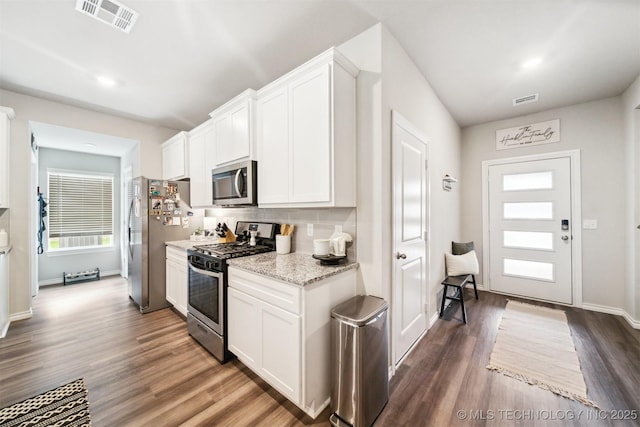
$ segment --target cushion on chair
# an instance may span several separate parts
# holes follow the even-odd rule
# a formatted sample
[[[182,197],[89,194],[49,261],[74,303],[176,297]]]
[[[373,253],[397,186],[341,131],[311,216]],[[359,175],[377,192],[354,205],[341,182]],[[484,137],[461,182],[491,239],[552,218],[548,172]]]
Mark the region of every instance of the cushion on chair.
[[[458,242],[453,242],[452,240],[452,254],[455,255],[460,255],[468,253],[470,251],[475,249],[473,241],[464,243]]]
[[[445,258],[447,274],[449,276],[456,276],[468,274],[478,274],[479,270],[479,266],[476,255],[475,250],[473,250],[461,255],[457,255],[445,253]]]

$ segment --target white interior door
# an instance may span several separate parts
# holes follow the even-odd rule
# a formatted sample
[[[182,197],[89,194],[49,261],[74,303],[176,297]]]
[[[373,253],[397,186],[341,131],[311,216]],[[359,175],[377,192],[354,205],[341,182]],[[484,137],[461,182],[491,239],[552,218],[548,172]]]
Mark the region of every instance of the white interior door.
[[[489,206],[489,266],[490,290],[526,297],[568,304],[573,304],[572,261],[572,230],[571,157],[561,157],[551,159],[524,161],[488,166]]]
[[[404,356],[426,331],[427,319],[426,311],[427,303],[427,243],[426,239],[428,210],[427,189],[427,141],[403,118],[394,111],[392,144],[393,156],[394,229],[394,279],[392,293],[392,354],[394,365],[398,365]]]

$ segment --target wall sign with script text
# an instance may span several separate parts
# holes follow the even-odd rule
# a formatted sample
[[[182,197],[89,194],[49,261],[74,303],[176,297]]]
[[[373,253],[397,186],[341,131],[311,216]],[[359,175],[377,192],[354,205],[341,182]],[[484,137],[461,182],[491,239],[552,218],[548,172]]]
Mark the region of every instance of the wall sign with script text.
[[[499,130],[496,131],[496,149],[501,150],[536,145],[552,143],[560,141],[560,119],[547,121],[511,128]]]

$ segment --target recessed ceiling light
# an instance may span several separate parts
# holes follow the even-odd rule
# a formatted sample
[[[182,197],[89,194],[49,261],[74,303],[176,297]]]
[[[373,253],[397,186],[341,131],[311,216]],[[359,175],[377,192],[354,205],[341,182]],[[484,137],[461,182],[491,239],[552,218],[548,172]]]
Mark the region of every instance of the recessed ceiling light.
[[[521,64],[522,69],[523,68],[532,68],[542,63],[542,58],[540,57],[535,57],[527,60]]]
[[[116,81],[113,79],[109,77],[105,76],[97,76],[96,78],[99,83],[104,86],[108,87],[112,87],[116,85]]]

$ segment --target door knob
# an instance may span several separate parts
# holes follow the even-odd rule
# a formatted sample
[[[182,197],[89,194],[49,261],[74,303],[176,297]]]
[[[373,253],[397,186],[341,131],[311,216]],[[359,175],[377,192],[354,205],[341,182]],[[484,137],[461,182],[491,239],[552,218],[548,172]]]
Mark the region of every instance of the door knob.
[[[564,236],[561,236],[561,239],[564,241],[566,241],[570,238],[566,235],[562,235]]]
[[[396,255],[396,259],[405,259],[407,258],[406,254],[398,252]]]

